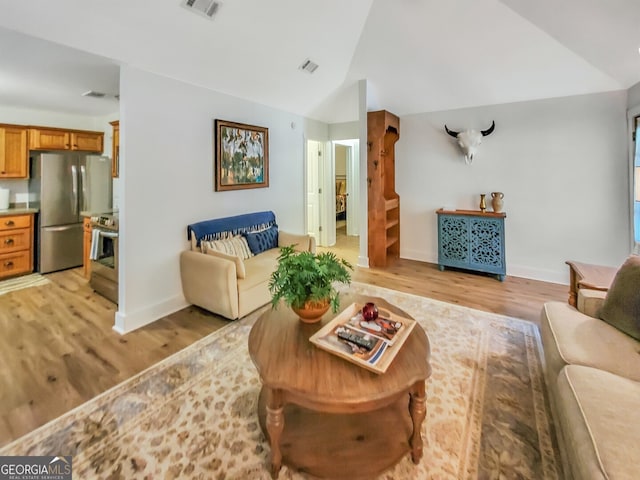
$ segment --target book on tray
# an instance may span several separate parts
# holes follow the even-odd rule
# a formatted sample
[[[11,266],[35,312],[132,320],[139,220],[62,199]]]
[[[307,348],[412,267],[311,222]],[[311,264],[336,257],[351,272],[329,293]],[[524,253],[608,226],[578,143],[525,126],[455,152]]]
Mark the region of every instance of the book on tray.
[[[385,310],[381,310],[375,319],[365,319],[362,312],[362,306],[354,303],[328,323],[311,337],[310,341],[320,348],[377,373],[384,373],[395,357],[414,326],[416,322],[412,319],[393,314]]]

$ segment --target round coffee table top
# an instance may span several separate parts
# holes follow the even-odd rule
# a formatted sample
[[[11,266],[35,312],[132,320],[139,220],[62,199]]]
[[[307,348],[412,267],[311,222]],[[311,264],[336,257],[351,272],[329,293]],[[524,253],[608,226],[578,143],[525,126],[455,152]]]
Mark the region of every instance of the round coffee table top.
[[[393,400],[395,394],[405,392],[418,381],[427,379],[431,373],[429,340],[421,326],[416,325],[385,373],[377,374],[323,350],[308,341],[310,337],[336,316],[330,310],[317,324],[306,324],[300,321],[295,313],[283,304],[277,310],[269,309],[256,321],[250,333],[248,343],[250,355],[266,388],[283,391],[288,401],[322,411],[362,411],[368,408],[377,408],[384,399]],[[371,300],[381,309],[409,318],[408,314],[381,298],[349,294],[341,296],[341,310],[355,302],[361,305]]]

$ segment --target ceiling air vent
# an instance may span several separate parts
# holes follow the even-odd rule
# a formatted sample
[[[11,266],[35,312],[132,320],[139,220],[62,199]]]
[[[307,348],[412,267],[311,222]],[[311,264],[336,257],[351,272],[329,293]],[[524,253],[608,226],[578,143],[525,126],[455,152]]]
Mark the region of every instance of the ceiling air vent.
[[[106,94],[104,93],[91,90],[83,93],[82,92],[82,96],[97,98],[102,98],[106,96]]]
[[[212,19],[217,12],[222,3],[222,2],[214,0],[182,0],[182,6],[193,12],[206,17]]]
[[[303,63],[299,68],[304,71],[311,74],[314,73],[317,68],[318,68],[318,64],[315,63],[308,59],[303,62]]]

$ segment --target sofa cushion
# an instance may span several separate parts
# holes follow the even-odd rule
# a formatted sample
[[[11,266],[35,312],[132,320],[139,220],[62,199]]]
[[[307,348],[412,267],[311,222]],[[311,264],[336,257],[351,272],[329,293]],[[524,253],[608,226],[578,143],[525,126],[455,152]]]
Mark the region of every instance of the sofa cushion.
[[[271,249],[252,257],[244,262],[245,266],[246,275],[244,279],[238,281],[238,287],[239,291],[244,291],[259,284],[268,284],[272,273],[277,268],[277,257],[279,252],[278,249]]]
[[[594,290],[585,288],[579,288],[577,296],[577,309],[581,312],[589,316],[599,318],[598,313],[602,307],[607,291]]]
[[[594,367],[635,380],[640,382],[640,343],[602,320],[585,315],[563,302],[547,302],[541,311],[541,329],[548,380],[553,381],[565,365],[574,364]]]
[[[599,317],[616,328],[640,341],[640,256],[632,255],[625,262],[617,272],[605,298],[602,308],[599,313]]]
[[[278,247],[293,246],[296,252],[310,251],[310,236],[305,234],[306,235],[300,235],[279,231],[278,234]]]
[[[211,249],[207,249],[206,252],[207,255],[212,255],[217,257],[226,259],[234,262],[236,267],[236,274],[237,278],[242,279],[246,278],[246,271],[245,269],[244,260],[238,256],[234,255],[229,255],[216,250]]]
[[[244,260],[250,258],[253,254],[247,242],[247,239],[240,235],[226,239],[210,241],[202,241],[201,244],[202,252],[206,253],[210,250],[218,251],[229,255],[236,256]]]
[[[558,418],[565,442],[565,453],[575,479],[627,479],[638,478],[640,435],[640,410],[637,405],[640,394],[640,383],[600,370],[583,366],[569,365],[562,370],[557,381],[558,394],[557,399]]]
[[[257,255],[267,250],[278,247],[278,230],[277,225],[274,225],[269,228],[258,232],[248,232],[243,234],[247,241],[252,254]]]

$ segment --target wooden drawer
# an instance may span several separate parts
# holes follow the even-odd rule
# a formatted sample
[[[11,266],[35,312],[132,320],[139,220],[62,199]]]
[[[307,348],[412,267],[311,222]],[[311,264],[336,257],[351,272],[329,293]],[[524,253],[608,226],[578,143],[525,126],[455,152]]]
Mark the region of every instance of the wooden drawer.
[[[0,257],[0,278],[26,273],[30,273],[32,270],[31,255],[31,250],[27,251],[22,251],[13,253],[1,254]]]
[[[19,229],[8,231],[0,231],[0,254],[13,252],[21,250],[29,250],[31,247],[31,231],[30,227],[25,229]]]
[[[0,216],[0,231],[4,231],[14,229],[24,228],[28,228],[31,226],[32,216],[31,214],[25,214],[27,215]]]

